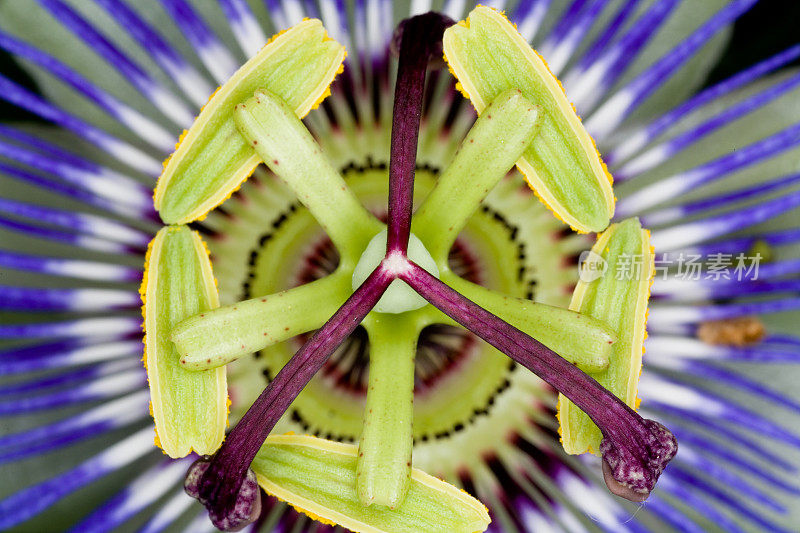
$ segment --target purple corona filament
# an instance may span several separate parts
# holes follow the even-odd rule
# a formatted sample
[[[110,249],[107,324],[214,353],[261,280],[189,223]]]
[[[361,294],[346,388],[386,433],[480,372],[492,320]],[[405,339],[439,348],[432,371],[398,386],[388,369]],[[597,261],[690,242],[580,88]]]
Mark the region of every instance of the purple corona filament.
[[[356,328],[376,304],[392,281],[399,279],[407,283],[434,306],[536,374],[570,399],[596,422],[604,436],[600,449],[606,483],[615,494],[637,502],[646,499],[664,468],[677,452],[677,440],[668,430],[656,422],[644,419],[592,378],[539,342],[466,298],[408,259],[407,251],[410,232],[418,134],[426,71],[430,60],[440,54],[443,31],[453,22],[440,14],[428,13],[404,21],[399,27],[400,53],[394,105],[390,165],[389,218],[386,255],[380,264],[321,329],[315,333],[279,372],[228,436],[219,451],[213,457],[200,459],[191,468],[185,482],[185,491],[205,504],[214,523],[220,529],[237,530],[256,519],[260,509],[260,494],[250,464],[280,417],[334,351]]]

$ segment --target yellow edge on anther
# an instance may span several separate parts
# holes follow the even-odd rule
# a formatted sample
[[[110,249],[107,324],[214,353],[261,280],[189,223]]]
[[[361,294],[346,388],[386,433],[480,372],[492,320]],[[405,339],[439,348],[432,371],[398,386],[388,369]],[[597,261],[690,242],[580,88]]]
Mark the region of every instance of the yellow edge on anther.
[[[288,503],[298,511],[313,519],[329,525],[340,525],[345,528],[367,533],[390,533],[364,523],[344,514],[325,508],[326,516],[322,517],[309,510],[319,506],[314,502],[285,489],[263,476],[256,474],[259,484],[265,491],[279,499]],[[358,446],[319,438],[307,435],[297,435],[291,433],[282,435],[270,435],[265,444],[300,446],[306,447],[355,458],[358,453]],[[418,469],[412,468],[411,478],[424,485],[452,496],[486,517],[486,523],[489,523],[488,509],[477,500],[464,491]]]
[[[622,400],[630,407],[638,409],[640,401],[638,397],[638,385],[642,370],[642,362],[644,351],[644,341],[647,337],[646,327],[649,314],[648,309],[648,302],[655,274],[655,270],[653,261],[655,248],[650,245],[650,231],[642,228],[642,236],[640,252],[642,257],[651,259],[642,263],[642,278],[647,280],[647,291],[639,292],[635,310],[636,317],[631,346],[632,351],[628,359],[629,363],[628,381],[626,385],[626,397]],[[557,406],[558,433],[562,444],[572,442],[569,422],[571,409],[578,409],[575,405],[570,402],[563,403],[563,395],[559,395]],[[590,283],[579,282],[573,294],[569,309],[576,311],[580,310]],[[605,231],[599,235],[597,241],[592,249],[606,249],[616,225],[612,225]],[[590,447],[585,450],[566,450],[573,455],[586,452],[597,453]]]
[[[161,449],[165,454],[173,458],[184,457],[193,451],[202,455],[212,454],[219,446],[210,449],[197,443],[191,444],[188,449],[182,450],[166,449],[157,428],[164,418],[163,412],[160,407],[154,408],[153,400],[159,400],[158,387],[153,387],[151,381],[151,371],[148,364],[148,335],[144,334],[143,339],[144,349],[142,359],[151,393],[151,400],[148,407],[150,416],[154,419],[154,445]],[[141,311],[143,319],[142,327],[143,331],[155,331],[155,317],[149,317],[146,311],[148,297],[153,295],[148,294],[148,283],[150,275],[150,264],[157,264],[161,247],[156,245],[163,241],[164,233],[159,232],[148,245],[145,256],[143,277],[139,288],[139,292],[142,302]],[[197,256],[208,260],[199,262],[205,279],[212,279],[216,289],[217,281],[213,274],[209,257],[210,253],[206,244],[195,231],[191,231],[195,252]],[[214,442],[221,442],[225,439],[224,428],[227,427],[230,403],[227,393],[217,395],[219,404],[216,413],[224,413],[225,420],[223,424],[217,424],[220,433],[215,436]],[[215,370],[217,379],[217,390],[227,391],[227,379],[225,366]],[[219,307],[218,292],[206,285],[206,297],[213,307]],[[156,290],[157,280],[152,286],[151,293]]]
[[[549,68],[544,58],[529,45],[516,30],[516,26],[506,17],[504,12],[488,7],[479,5],[476,9],[482,8],[482,12],[496,20],[510,39],[528,59],[532,66],[540,73],[545,70],[550,76],[541,76],[567,120],[573,132],[578,139],[586,154],[595,154],[595,158],[590,157],[589,162],[596,176],[605,176],[607,185],[597,180],[604,196],[610,219],[614,215],[615,199],[612,188],[613,178],[597,149],[595,142],[582,125],[575,106],[568,100],[562,84]],[[558,219],[567,224],[578,233],[592,232],[589,228],[583,227],[578,220],[568,214],[566,209],[551,195],[531,165],[522,158],[516,165],[536,195],[542,202]],[[457,80],[456,89],[469,99],[479,115],[488,104],[481,97],[468,73],[464,70],[452,65],[446,54],[443,55],[450,72]],[[466,28],[470,28],[470,18],[457,23]]]
[[[304,19],[303,21],[271,38],[257,54],[235,72],[225,84],[214,91],[196,118],[194,124],[203,123],[205,109],[213,109],[219,102],[223,101],[236,86],[241,79],[250,73],[254,66],[260,64],[270,56],[280,51],[283,41],[291,37],[286,35],[291,31],[302,29],[307,26],[322,25],[318,19]],[[240,188],[243,183],[252,173],[261,160],[255,154],[241,165],[219,189],[230,191],[224,197],[212,196],[183,218],[172,223],[177,225],[204,219],[207,213],[221,204]],[[175,152],[166,158],[163,164],[163,173],[159,178],[153,196],[155,210],[160,210],[162,199],[177,166],[203,128],[191,127],[180,136]],[[343,71],[343,64],[346,54],[343,46],[336,58],[317,91],[312,93],[294,110],[300,119],[305,117],[310,111],[318,106],[326,96],[330,94],[329,89],[336,75]],[[323,38],[323,42],[332,40],[325,31]]]

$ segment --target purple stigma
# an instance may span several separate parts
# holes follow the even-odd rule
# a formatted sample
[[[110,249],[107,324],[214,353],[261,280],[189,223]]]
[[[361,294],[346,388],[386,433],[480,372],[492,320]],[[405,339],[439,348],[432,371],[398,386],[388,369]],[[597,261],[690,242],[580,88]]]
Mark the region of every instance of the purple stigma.
[[[187,494],[199,500],[205,505],[209,507],[209,516],[214,526],[223,531],[239,531],[257,519],[261,512],[261,500],[260,491],[255,474],[252,470],[248,469],[247,474],[238,491],[233,507],[229,510],[222,510],[208,505],[208,501],[201,496],[201,483],[204,475],[211,465],[211,461],[207,458],[201,458],[192,464],[185,479],[184,489]]]
[[[610,437],[604,431],[604,438],[599,447],[603,458],[603,469],[604,479],[611,492],[626,499],[637,502],[644,501],[653,489],[666,464],[677,454],[678,444],[674,435],[659,422],[638,418],[643,422],[627,428],[627,432]]]

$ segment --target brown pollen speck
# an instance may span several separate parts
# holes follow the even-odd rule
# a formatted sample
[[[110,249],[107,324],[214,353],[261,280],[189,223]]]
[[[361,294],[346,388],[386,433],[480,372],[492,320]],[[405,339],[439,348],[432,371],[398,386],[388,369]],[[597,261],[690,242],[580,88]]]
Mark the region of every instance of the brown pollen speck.
[[[765,328],[763,323],[757,316],[745,316],[736,318],[714,321],[707,321],[700,324],[697,331],[697,337],[702,341],[709,344],[718,345],[743,346],[759,342],[765,335]]]

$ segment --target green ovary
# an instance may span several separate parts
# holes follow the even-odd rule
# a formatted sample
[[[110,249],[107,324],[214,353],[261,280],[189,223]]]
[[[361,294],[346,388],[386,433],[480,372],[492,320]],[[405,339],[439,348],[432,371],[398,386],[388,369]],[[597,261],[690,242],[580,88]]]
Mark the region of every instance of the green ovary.
[[[419,309],[427,305],[427,301],[400,280],[394,280],[374,308],[374,312],[395,314]],[[354,270],[351,283],[353,292],[364,282],[373,270],[379,266],[386,253],[387,231],[383,230],[371,240],[358,262]],[[410,237],[408,248],[408,258],[413,261],[438,278],[439,274],[438,267],[423,243],[412,233]]]

